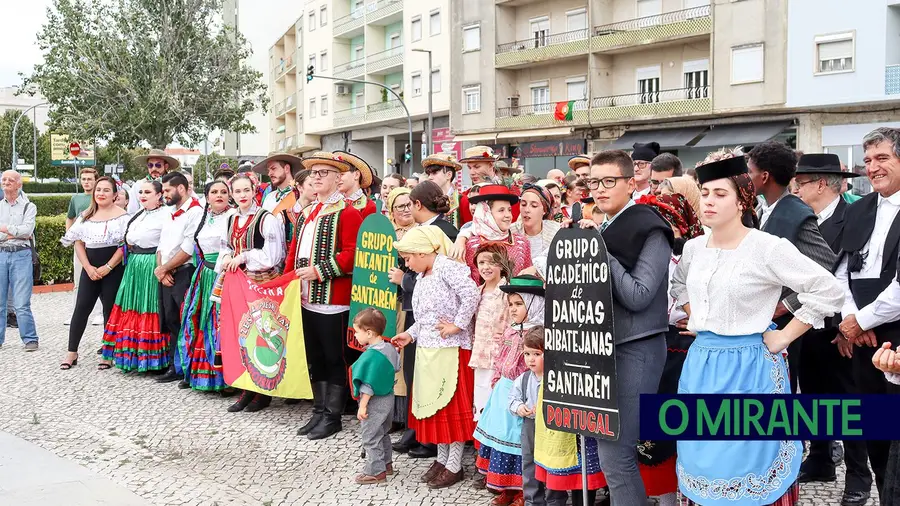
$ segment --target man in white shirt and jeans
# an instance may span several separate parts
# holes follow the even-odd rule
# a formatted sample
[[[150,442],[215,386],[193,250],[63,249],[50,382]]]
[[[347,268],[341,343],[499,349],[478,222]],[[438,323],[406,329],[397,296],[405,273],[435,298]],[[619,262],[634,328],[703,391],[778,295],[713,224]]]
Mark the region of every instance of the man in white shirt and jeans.
[[[155,274],[160,283],[160,314],[163,329],[170,334],[170,343],[169,350],[170,366],[166,373],[156,380],[161,384],[184,379],[176,373],[174,366],[174,357],[181,328],[181,309],[195,266],[193,265],[194,235],[202,218],[203,210],[197,199],[190,196],[190,186],[184,175],[178,172],[171,172],[162,177],[162,182],[165,204],[170,207],[172,219],[163,229],[157,252],[157,266]]]

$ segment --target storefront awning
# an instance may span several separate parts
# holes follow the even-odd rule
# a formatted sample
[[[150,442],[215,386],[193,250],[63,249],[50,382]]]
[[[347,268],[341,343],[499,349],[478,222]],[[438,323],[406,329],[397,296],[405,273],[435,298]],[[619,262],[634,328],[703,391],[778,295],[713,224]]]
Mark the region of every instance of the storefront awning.
[[[779,134],[793,123],[789,121],[742,124],[713,126],[708,133],[695,144],[695,147],[721,148],[727,146],[735,146],[761,143],[773,138]]]
[[[495,141],[497,137],[496,133],[487,132],[487,133],[457,135],[453,138],[453,142],[470,142]]]
[[[611,144],[607,149],[632,149],[635,143],[643,143],[656,142],[660,144],[661,148],[674,148],[686,146],[698,136],[702,134],[707,128],[706,126],[680,129],[669,129],[634,131],[627,131],[618,139]]]
[[[503,132],[497,133],[497,139],[520,139],[542,137],[549,137],[566,136],[572,134],[572,128],[568,127],[564,127],[560,128],[543,129],[533,130],[526,130]]]

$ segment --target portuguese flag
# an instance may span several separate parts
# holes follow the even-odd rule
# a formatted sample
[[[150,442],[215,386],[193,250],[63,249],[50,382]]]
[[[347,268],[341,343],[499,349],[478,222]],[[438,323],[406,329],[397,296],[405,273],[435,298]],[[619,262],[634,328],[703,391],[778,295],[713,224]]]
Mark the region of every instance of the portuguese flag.
[[[251,281],[243,271],[228,272],[224,279],[220,317],[220,341],[224,380],[229,386],[281,398],[311,399],[312,395],[305,349],[305,344],[301,316],[301,282],[293,272],[262,284]]]
[[[556,103],[555,109],[554,116],[557,121],[573,121],[573,116],[575,101],[569,101],[567,102],[560,102]]]

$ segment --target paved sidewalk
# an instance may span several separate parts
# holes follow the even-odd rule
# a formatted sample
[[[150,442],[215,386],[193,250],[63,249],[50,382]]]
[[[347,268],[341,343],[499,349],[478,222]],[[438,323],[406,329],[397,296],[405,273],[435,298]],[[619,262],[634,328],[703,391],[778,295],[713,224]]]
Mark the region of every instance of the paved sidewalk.
[[[150,503],[125,488],[121,487],[81,466],[56,456],[50,452],[7,433],[0,431],[0,504],[22,506],[54,506],[64,504],[68,506],[150,506]]]

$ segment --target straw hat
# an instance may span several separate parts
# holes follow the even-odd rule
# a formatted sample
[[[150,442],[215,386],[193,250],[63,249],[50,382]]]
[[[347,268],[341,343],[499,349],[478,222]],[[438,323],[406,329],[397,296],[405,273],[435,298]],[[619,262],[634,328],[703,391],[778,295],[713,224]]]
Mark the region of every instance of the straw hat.
[[[458,161],[461,163],[485,161],[496,162],[496,157],[491,147],[487,146],[475,146],[465,150],[464,158]]]
[[[338,154],[325,151],[316,151],[311,155],[302,159],[301,163],[305,169],[310,169],[315,165],[323,164],[331,166],[343,173],[349,171],[351,167],[350,163],[340,155]]]
[[[290,167],[290,171],[292,175],[302,169],[302,161],[299,157],[283,152],[273,152],[260,162],[252,166],[252,171],[258,174],[267,174],[267,166],[270,161],[277,161],[287,163]]]
[[[569,168],[574,171],[578,166],[591,164],[591,157],[586,154],[582,154],[574,156],[569,159],[568,164]]]
[[[518,165],[510,166],[503,160],[498,160],[494,165],[495,171],[499,172],[504,171],[513,174],[519,173],[523,172],[522,168]]]
[[[374,172],[368,163],[359,157],[346,151],[335,151],[334,154],[340,157],[361,173],[360,182],[360,188],[363,189],[369,188],[372,184],[374,177]]]
[[[455,156],[451,153],[435,153],[423,159],[421,163],[424,170],[428,172],[429,167],[439,167],[448,168],[458,172],[462,169],[461,164],[456,161]]]
[[[169,172],[174,171],[180,168],[180,162],[176,159],[166,154],[164,150],[156,149],[151,149],[148,154],[135,157],[134,159],[134,163],[139,166],[146,166],[148,160],[154,158],[163,160],[169,164],[169,168],[167,169]]]

